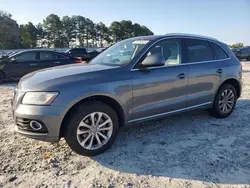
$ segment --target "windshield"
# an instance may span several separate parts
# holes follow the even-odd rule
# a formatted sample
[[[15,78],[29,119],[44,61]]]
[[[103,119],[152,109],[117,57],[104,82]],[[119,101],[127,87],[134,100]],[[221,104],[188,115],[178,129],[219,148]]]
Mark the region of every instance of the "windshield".
[[[115,44],[103,52],[91,61],[92,64],[101,64],[117,66],[121,66],[130,62],[135,56],[149,41],[150,40],[134,39],[128,39],[124,40]]]

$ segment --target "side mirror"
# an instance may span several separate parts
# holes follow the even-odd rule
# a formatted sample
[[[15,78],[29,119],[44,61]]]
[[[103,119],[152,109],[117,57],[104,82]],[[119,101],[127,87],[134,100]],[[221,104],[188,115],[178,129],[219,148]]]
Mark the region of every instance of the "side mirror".
[[[16,63],[16,58],[14,57],[13,56],[10,60],[10,62],[15,63]]]
[[[163,55],[155,54],[153,55],[147,56],[143,61],[141,65],[143,66],[141,67],[152,67],[161,66],[165,65],[165,57],[164,59]]]

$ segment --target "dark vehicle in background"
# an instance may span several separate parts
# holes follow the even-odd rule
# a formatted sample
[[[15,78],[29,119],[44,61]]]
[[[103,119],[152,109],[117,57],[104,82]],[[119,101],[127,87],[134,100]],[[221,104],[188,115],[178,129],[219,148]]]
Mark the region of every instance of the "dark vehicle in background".
[[[86,48],[74,48],[67,50],[65,53],[77,58],[81,58],[82,61],[88,62],[101,53],[102,52],[99,52],[96,50],[89,52],[88,52]]]
[[[73,48],[68,50],[65,52],[65,53],[74,57],[80,58],[85,61],[88,57],[88,53],[86,48]]]
[[[3,60],[0,61],[0,83],[4,81],[5,80],[17,80],[23,76],[31,72],[42,69],[61,65],[66,65],[75,63],[79,63],[83,62],[79,59],[69,56],[69,55],[51,51],[39,50],[28,50],[30,51],[25,51],[16,53]]]
[[[246,60],[250,61],[250,47],[241,47],[243,48],[232,49],[232,50],[236,57],[240,60],[246,59]]]

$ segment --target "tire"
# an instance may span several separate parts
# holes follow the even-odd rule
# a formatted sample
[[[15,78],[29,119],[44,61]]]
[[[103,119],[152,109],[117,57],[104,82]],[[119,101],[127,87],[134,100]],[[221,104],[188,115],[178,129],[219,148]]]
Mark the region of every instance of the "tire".
[[[72,150],[78,154],[86,156],[94,156],[102,153],[108,149],[112,145],[115,140],[118,133],[119,128],[119,124],[118,117],[114,109],[107,105],[101,102],[95,101],[89,101],[84,103],[77,107],[75,111],[72,113],[71,117],[69,117],[65,134],[65,139],[67,143]],[[99,129],[111,129],[112,126],[112,130],[106,130],[102,131],[96,130],[95,125],[91,125],[92,123],[91,118],[93,114],[95,124],[99,118],[101,113],[102,113],[100,121],[99,126],[106,122],[111,122],[106,124]],[[84,132],[88,131],[88,133],[84,133],[78,136],[78,132]],[[106,141],[100,134],[106,136]],[[90,144],[92,143],[91,149],[87,148]],[[84,143],[88,136],[89,139]],[[88,128],[84,126],[88,125]],[[99,140],[96,140],[98,136]],[[79,143],[81,142],[84,146]]]
[[[0,84],[2,84],[4,80],[4,75],[0,70]]]
[[[250,55],[248,58],[247,56],[247,61],[250,61]]]
[[[235,107],[237,99],[237,93],[235,87],[230,84],[225,84],[221,86],[221,87],[217,93],[215,97],[214,103],[212,108],[208,110],[210,115],[217,118],[225,118],[229,116],[233,111]],[[224,109],[227,110],[223,112],[223,106],[222,108],[220,107],[224,105],[224,102],[222,102],[221,102],[223,98],[223,92],[225,97],[225,95],[229,95],[229,97],[233,96],[234,97],[227,100],[227,101],[231,101],[229,102],[231,103],[227,102],[226,107],[229,110]],[[231,106],[231,108],[228,107]],[[225,100],[225,104],[226,102]],[[232,94],[229,94],[230,93]]]

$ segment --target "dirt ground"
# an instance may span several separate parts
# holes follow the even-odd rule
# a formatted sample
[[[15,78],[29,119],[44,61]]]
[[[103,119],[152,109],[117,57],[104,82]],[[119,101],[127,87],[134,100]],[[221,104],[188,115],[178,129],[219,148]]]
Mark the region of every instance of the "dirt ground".
[[[127,128],[121,130],[113,147],[103,154],[93,158],[80,156],[72,152],[68,147],[63,139],[59,144],[53,144],[34,140],[26,138],[14,133],[14,127],[11,112],[10,101],[15,84],[0,84],[0,187],[75,187],[106,187],[110,188],[119,187],[199,187],[250,187],[250,62],[245,62],[244,67],[243,79],[244,81],[244,88],[241,98],[238,100],[236,108],[232,115],[226,119],[216,119],[209,116],[206,111],[197,111],[169,117],[163,120],[146,123]]]

